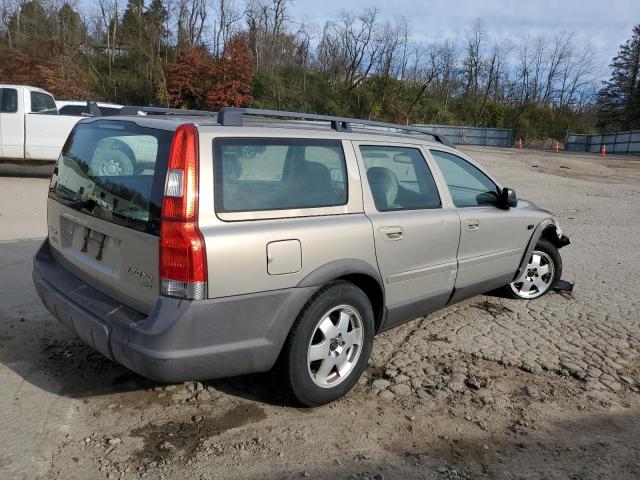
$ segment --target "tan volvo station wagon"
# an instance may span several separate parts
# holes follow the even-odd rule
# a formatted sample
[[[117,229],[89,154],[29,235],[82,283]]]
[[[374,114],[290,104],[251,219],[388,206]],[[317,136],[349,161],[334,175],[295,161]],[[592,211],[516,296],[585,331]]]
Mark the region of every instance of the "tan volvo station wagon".
[[[144,376],[162,382],[209,379],[272,370],[293,398],[306,406],[322,405],[346,394],[366,368],[375,334],[477,294],[500,289],[514,298],[533,299],[546,294],[561,279],[562,263],[558,250],[569,242],[550,213],[522,200],[440,136],[419,128],[361,120],[286,112],[228,108],[216,113],[147,108],[125,108],[120,116],[82,119],[71,132],[52,175],[48,201],[48,237],[34,259],[33,278],[40,298],[51,313],[100,353]]]

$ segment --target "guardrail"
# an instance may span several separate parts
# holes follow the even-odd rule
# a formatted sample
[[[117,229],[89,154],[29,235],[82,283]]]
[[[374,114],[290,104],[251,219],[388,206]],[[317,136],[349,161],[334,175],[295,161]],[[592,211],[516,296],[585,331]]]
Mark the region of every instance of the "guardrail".
[[[569,151],[597,153],[601,151],[601,147],[605,146],[607,153],[640,155],[640,130],[634,130],[632,131],[622,131],[596,135],[568,133],[566,137],[565,145],[565,149]]]
[[[449,140],[455,144],[459,144],[506,147],[512,146],[513,133],[512,129],[502,128],[489,128],[461,126],[435,125],[416,124],[413,126],[427,129],[435,133],[446,136]]]

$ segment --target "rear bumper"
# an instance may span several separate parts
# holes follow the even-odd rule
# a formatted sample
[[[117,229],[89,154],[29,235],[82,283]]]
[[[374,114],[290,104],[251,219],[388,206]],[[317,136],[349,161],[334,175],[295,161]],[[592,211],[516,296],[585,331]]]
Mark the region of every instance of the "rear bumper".
[[[203,380],[270,370],[275,362],[293,322],[308,299],[319,287],[294,288],[262,293],[199,301],[187,301],[160,296],[148,317],[123,305],[88,286],[66,271],[51,256],[46,240],[34,258],[33,279],[38,294],[46,308],[62,323],[76,333],[82,340],[107,357],[148,378],[163,382],[178,382],[188,380]]]

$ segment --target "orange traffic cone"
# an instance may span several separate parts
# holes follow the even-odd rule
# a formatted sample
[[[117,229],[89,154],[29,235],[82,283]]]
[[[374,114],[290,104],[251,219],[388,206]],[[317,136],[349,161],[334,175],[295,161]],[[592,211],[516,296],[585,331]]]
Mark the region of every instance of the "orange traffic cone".
[[[600,156],[604,158],[605,156],[606,158],[606,146],[604,145],[602,145],[600,151]]]
[[[518,139],[516,143],[516,148],[518,149],[522,149],[523,147],[523,143],[522,139]]]
[[[559,143],[556,141],[553,147],[553,151],[556,153],[560,152],[559,151]]]

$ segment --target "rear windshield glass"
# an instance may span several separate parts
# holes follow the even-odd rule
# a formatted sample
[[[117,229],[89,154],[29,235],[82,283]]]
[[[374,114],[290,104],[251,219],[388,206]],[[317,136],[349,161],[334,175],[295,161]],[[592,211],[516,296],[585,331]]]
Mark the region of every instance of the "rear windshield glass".
[[[117,115],[119,114],[121,109],[116,107],[99,107],[100,112],[105,116],[112,116]]]
[[[59,109],[59,113],[62,115],[66,115],[81,116],[86,109],[86,105],[67,105]]]
[[[216,179],[216,210],[220,212],[242,212],[310,208],[343,205],[347,203],[347,178],[344,154],[341,142],[336,140],[292,139],[266,139],[226,138],[214,140],[214,156]]]
[[[49,196],[71,208],[116,224],[155,235],[159,234],[161,208],[169,151],[173,132],[139,127],[134,122],[118,122],[102,120],[76,126],[67,141],[60,156],[51,181]]]

